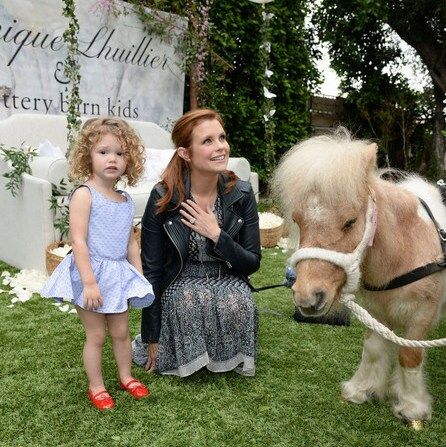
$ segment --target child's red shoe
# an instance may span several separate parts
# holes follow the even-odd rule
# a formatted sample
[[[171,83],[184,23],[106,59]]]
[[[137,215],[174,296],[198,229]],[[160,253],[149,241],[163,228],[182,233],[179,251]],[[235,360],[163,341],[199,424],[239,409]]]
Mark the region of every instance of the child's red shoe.
[[[111,409],[113,408],[115,404],[112,398],[109,394],[105,389],[95,394],[94,395],[90,389],[88,389],[88,396],[94,407],[101,411],[104,410]]]
[[[120,387],[125,390],[130,394],[136,399],[140,399],[149,396],[150,392],[148,388],[146,386],[136,379],[133,379],[124,384],[120,381]]]

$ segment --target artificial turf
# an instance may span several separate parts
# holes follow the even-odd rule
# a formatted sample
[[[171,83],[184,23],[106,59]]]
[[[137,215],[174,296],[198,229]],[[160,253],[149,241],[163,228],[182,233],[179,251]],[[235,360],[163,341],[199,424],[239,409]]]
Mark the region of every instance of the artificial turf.
[[[60,312],[48,301],[36,296],[27,302],[8,307],[10,300],[8,293],[0,293],[0,446],[117,446],[145,447],[226,446],[230,447],[291,446],[443,446],[446,439],[446,360],[444,348],[429,349],[426,368],[429,388],[434,398],[433,418],[422,431],[416,432],[395,419],[388,404],[383,402],[361,405],[343,403],[340,398],[340,382],[353,374],[360,359],[363,328],[355,319],[350,327],[297,323],[291,318],[294,310],[288,289],[280,288],[254,294],[260,314],[259,348],[256,377],[250,379],[233,373],[213,374],[203,370],[185,379],[148,374],[138,367],[133,368],[134,375],[150,387],[152,394],[148,399],[136,401],[119,389],[109,341],[104,351],[103,365],[105,381],[117,404],[114,410],[102,414],[91,406],[86,397],[86,381],[81,359],[83,332],[77,316]],[[261,270],[251,277],[254,284],[260,286],[282,281],[285,256],[279,249],[266,249],[263,253]],[[131,310],[130,321],[132,336],[139,331],[139,311]],[[446,324],[444,322],[431,336],[438,339],[446,334]],[[15,271],[5,264],[0,263],[0,270]]]

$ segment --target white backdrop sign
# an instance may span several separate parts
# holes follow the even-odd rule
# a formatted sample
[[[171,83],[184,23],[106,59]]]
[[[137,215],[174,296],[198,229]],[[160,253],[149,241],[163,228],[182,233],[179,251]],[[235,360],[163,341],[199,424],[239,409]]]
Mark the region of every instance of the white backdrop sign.
[[[80,108],[81,114],[86,116],[108,115],[139,120],[152,121],[165,126],[182,114],[183,107],[184,75],[180,68],[181,60],[175,49],[176,42],[181,39],[187,24],[185,19],[176,16],[169,43],[160,40],[157,36],[146,34],[137,15],[129,9],[131,5],[119,3],[130,12],[116,16],[98,9],[96,0],[83,0],[76,2],[76,14],[80,24],[79,43],[81,74],[80,93],[83,103]],[[67,54],[67,48],[62,36],[69,22],[62,14],[63,0],[0,0],[0,120],[14,113],[66,114],[67,110],[67,80],[63,73],[63,62]]]

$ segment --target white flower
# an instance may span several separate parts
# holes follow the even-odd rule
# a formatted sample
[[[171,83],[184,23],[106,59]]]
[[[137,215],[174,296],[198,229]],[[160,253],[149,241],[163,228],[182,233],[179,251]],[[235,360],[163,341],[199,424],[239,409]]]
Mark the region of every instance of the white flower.
[[[66,244],[62,247],[58,247],[51,250],[52,251],[49,251],[57,256],[64,258],[72,248],[70,245]]]
[[[283,224],[283,218],[272,213],[266,212],[263,212],[259,213],[259,228],[264,229],[268,229],[277,227]]]
[[[274,74],[273,71],[272,71],[267,68],[265,70],[265,76],[268,78],[272,76]]]
[[[273,13],[268,13],[262,12],[262,17],[264,21],[267,20],[273,19],[274,15]]]
[[[264,96],[269,99],[274,98],[277,96],[277,95],[271,92],[265,87],[263,88],[264,92]]]
[[[274,109],[273,109],[269,111],[269,116],[271,117],[275,114],[276,110]]]
[[[271,51],[271,43],[269,42],[264,42],[264,43],[260,45],[261,50],[262,48],[266,50],[269,54]]]

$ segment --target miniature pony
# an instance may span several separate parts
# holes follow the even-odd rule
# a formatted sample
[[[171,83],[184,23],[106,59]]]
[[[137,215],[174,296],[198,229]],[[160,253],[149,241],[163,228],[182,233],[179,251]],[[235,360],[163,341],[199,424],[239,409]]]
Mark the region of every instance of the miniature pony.
[[[396,277],[426,264],[443,260],[443,255],[438,233],[433,222],[421,204],[419,197],[427,203],[440,227],[446,226],[446,208],[443,204],[439,190],[417,175],[405,175],[402,181],[389,181],[381,178],[376,168],[377,146],[366,141],[354,140],[345,129],[340,128],[331,136],[319,136],[311,138],[292,148],[282,159],[273,177],[273,188],[281,203],[286,219],[294,221],[298,228],[300,249],[314,247],[329,250],[339,257],[355,252],[358,244],[362,244],[372,203],[374,224],[372,235],[364,246],[358,271],[363,282],[375,287],[383,286]],[[383,399],[389,396],[394,415],[406,421],[430,420],[432,411],[432,399],[426,388],[422,370],[424,354],[421,348],[397,347],[372,331],[368,331],[365,337],[361,362],[352,378],[342,384],[342,397],[350,402],[363,403],[374,398]],[[425,339],[440,317],[445,300],[446,269],[401,287],[384,291],[363,291],[363,304],[376,319],[407,339]],[[348,278],[342,264],[307,256],[296,263],[297,280],[292,287],[294,302],[305,316],[320,316],[326,314],[334,303],[338,301]]]

